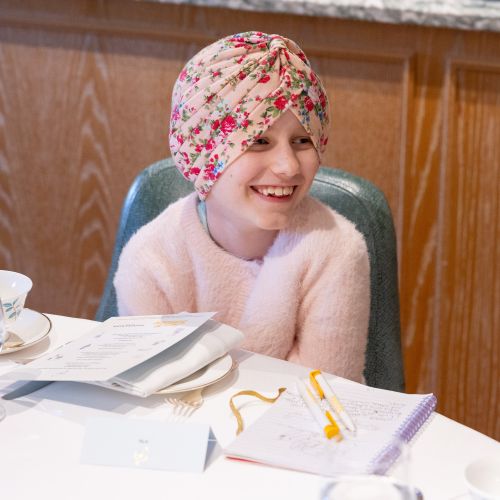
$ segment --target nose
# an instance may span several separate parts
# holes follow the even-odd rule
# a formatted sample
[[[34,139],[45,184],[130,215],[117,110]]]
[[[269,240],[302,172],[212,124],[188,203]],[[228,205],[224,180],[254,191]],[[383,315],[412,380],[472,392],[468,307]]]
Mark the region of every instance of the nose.
[[[296,175],[300,172],[300,163],[296,153],[291,144],[287,143],[282,145],[274,151],[275,156],[271,170],[276,175],[284,177],[292,177]]]

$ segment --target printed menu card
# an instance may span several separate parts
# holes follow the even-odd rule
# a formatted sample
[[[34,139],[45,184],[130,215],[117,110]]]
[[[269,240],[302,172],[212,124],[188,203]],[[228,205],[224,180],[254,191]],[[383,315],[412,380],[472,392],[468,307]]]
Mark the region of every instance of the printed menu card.
[[[18,380],[75,381],[85,382],[106,381],[130,368],[143,362],[174,345],[194,332],[216,313],[182,313],[170,315],[115,317],[109,319],[78,339],[70,342],[24,366],[3,375],[3,378]]]

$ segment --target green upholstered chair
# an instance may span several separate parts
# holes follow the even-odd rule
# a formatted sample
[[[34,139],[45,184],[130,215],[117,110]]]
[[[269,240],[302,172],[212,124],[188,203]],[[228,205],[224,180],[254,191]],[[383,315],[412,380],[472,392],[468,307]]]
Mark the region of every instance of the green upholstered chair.
[[[384,195],[370,182],[341,170],[322,167],[317,174],[310,193],[352,221],[364,236],[368,247],[371,270],[371,301],[368,342],[366,355],[365,376],[368,385],[398,391],[404,390],[404,379],[401,349],[396,245],[392,216]],[[171,159],[165,159],[150,166],[138,175],[128,193],[122,211],[109,273],[96,318],[101,321],[117,314],[116,296],[112,281],[123,246],[138,229],[156,216],[175,200],[192,192],[193,188],[177,171]]]

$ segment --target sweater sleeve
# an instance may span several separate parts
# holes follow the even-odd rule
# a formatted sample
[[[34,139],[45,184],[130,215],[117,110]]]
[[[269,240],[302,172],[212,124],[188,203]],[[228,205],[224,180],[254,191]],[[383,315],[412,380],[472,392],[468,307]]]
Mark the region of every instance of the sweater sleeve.
[[[168,314],[173,312],[168,296],[162,289],[161,283],[157,279],[162,275],[162,281],[168,281],[168,266],[162,256],[155,237],[145,228],[141,228],[129,241],[125,246],[120,257],[114,283],[117,298],[118,314],[125,315]]]
[[[364,381],[363,375],[368,328],[370,304],[370,272],[368,254],[364,239],[351,223],[344,219],[342,231],[335,242],[324,240],[312,250],[315,255],[310,258],[311,264],[304,277],[302,284],[302,297],[297,316],[297,325],[295,341],[286,359],[291,361],[360,382]],[[323,255],[324,259],[317,259],[318,255]],[[323,243],[326,248],[320,248]]]
[[[120,257],[114,282],[117,298],[118,311],[120,315],[138,315],[169,314],[181,311],[192,311],[195,306],[193,273],[192,264],[189,259],[184,232],[187,225],[199,224],[194,204],[195,196],[189,195],[173,203],[158,216],[136,232],[125,246]]]

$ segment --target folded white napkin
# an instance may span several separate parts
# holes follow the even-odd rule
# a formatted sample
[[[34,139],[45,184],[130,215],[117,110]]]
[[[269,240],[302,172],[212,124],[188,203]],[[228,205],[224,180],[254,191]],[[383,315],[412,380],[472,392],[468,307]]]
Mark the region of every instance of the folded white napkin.
[[[209,320],[187,337],[151,358],[105,382],[95,382],[95,384],[143,397],[147,397],[157,391],[173,384],[197,371],[223,355],[240,343],[243,338],[243,333],[237,329],[213,320]]]

